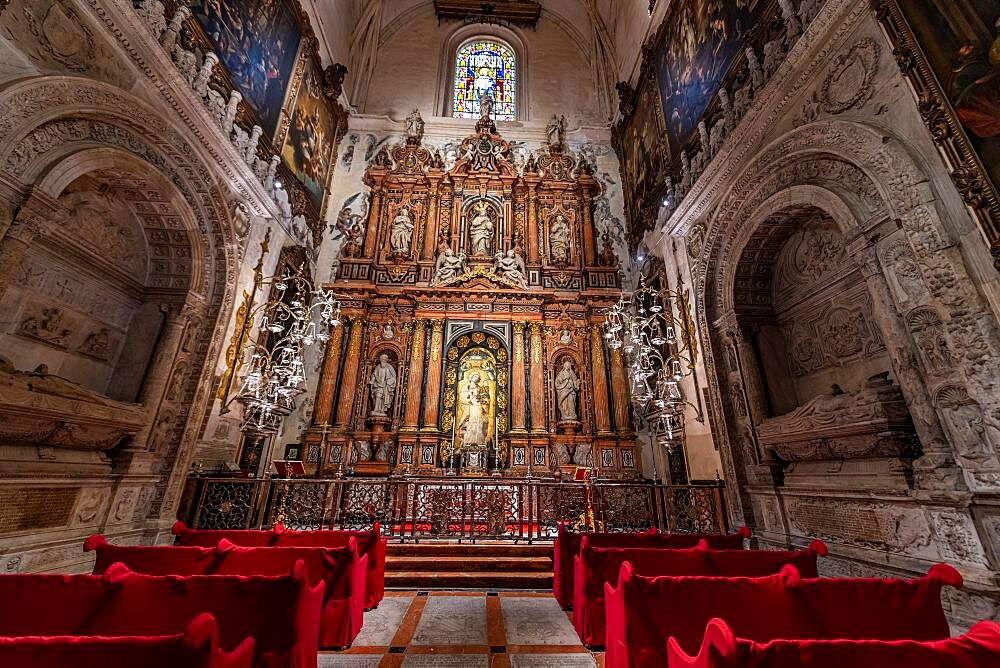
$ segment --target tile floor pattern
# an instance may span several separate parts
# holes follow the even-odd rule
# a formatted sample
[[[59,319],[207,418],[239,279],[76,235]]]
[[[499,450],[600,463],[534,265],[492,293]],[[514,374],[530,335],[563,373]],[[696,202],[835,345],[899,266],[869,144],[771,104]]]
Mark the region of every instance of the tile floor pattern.
[[[590,653],[581,644],[567,616],[549,592],[387,592],[378,609],[366,613],[362,630],[351,649],[340,652],[320,652],[318,668],[412,668],[435,667],[489,668],[603,668],[603,653]]]

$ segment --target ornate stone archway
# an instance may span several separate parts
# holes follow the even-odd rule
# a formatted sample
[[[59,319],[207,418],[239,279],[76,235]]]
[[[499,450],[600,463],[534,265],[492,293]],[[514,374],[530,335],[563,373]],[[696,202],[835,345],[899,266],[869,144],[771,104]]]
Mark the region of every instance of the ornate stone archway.
[[[212,179],[213,169],[184,135],[143,101],[112,86],[85,79],[57,76],[18,81],[0,92],[0,176],[9,186],[10,207],[18,213],[0,229],[0,293],[9,284],[28,249],[48,231],[61,210],[57,198],[68,183],[90,173],[130,194],[128,205],[148,219],[158,218],[163,225],[147,224],[146,234],[153,254],[149,267],[165,317],[154,360],[148,368],[141,400],[150,420],[124,451],[115,452],[115,468],[124,474],[110,494],[78,501],[109,510],[106,521],[97,512],[80,514],[109,526],[163,528],[174,512],[212,386],[212,366],[221,345],[221,326],[231,309],[240,252],[221,187]]]

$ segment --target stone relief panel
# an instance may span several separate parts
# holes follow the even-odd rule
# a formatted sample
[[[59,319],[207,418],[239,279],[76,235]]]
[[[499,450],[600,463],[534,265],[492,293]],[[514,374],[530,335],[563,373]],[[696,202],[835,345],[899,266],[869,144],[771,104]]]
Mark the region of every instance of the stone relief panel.
[[[809,209],[799,220],[799,229],[785,242],[776,261],[772,300],[776,310],[781,310],[783,305],[794,303],[824,288],[837,279],[851,272],[853,268],[847,257],[842,236],[835,221],[818,209]]]

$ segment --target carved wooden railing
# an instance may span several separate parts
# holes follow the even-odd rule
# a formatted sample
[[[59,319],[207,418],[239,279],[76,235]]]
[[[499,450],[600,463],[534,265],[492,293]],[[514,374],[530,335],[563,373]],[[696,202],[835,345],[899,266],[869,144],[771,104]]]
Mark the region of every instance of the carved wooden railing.
[[[591,527],[608,531],[638,531],[651,527],[670,532],[724,532],[727,528],[723,503],[723,485],[666,485],[634,482],[602,481],[592,483],[537,481],[511,478],[329,479],[266,479],[194,477],[189,480],[189,502],[182,518],[198,529],[240,529],[269,527],[278,521],[291,529],[367,529],[379,522],[384,536],[405,540],[433,539],[534,541],[554,538],[559,522],[582,528],[589,511]]]

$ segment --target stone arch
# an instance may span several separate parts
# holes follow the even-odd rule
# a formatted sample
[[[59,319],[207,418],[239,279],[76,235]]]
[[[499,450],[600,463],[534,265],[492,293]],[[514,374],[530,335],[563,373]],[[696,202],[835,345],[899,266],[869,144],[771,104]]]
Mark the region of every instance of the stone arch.
[[[212,362],[218,355],[222,336],[221,327],[232,307],[240,244],[233,231],[222,187],[211,176],[215,171],[202,152],[156,110],[129,93],[100,82],[67,76],[48,76],[19,81],[0,91],[0,168],[26,194],[9,229],[1,228],[0,254],[8,261],[16,250],[28,249],[42,219],[58,207],[53,196],[95,167],[108,171],[127,166],[134,174],[157,175],[156,190],[162,193],[177,233],[183,236],[184,258],[164,258],[161,267],[168,294],[163,304],[165,323],[154,360],[148,368],[145,381],[157,391],[143,390],[151,423],[137,437],[123,464],[155,449],[160,460],[156,467],[165,472],[152,489],[122,491],[143,499],[148,506],[136,509],[136,518],[169,515],[178,498],[187,465],[211,391]],[[185,406],[167,399],[168,390],[182,367],[187,369],[175,395],[194,400]],[[184,265],[191,278],[183,285],[175,280],[179,265]],[[177,416],[177,427],[166,431],[158,427],[172,421],[163,416]],[[187,327],[189,321],[202,324],[197,337]],[[169,233],[150,247],[169,245]]]
[[[762,217],[778,203],[791,204],[801,201],[802,187],[812,188],[811,202],[820,202],[835,220],[853,230],[848,246],[876,296],[883,304],[890,338],[906,343],[893,352],[896,370],[927,455],[927,446],[943,447],[942,417],[934,412],[924,379],[914,367],[913,342],[901,317],[908,309],[921,304],[932,305],[942,314],[950,343],[975,341],[976,354],[967,343],[949,375],[983,404],[998,403],[986,390],[1000,373],[994,361],[1000,349],[994,318],[968,275],[965,264],[942,217],[939,201],[951,201],[946,195],[938,194],[918,161],[900,140],[884,130],[853,122],[830,120],[799,127],[776,139],[730,181],[692,252],[699,326],[710,335],[704,348],[714,433],[719,436],[727,477],[746,485],[760,472],[746,471],[758,462],[752,442],[734,446],[744,439],[721,398],[727,389],[727,369],[717,371],[712,350],[725,351],[729,340],[719,332],[735,326],[728,290],[740,249]],[[892,258],[911,257],[916,269],[911,275],[909,303],[881,285],[886,283],[881,263],[890,244]],[[743,502],[734,514],[750,513],[749,499],[741,488],[733,497]],[[992,473],[980,478],[1000,487],[1000,475]],[[947,466],[949,454],[938,450],[938,466]],[[942,474],[939,479],[961,486],[954,475]]]

